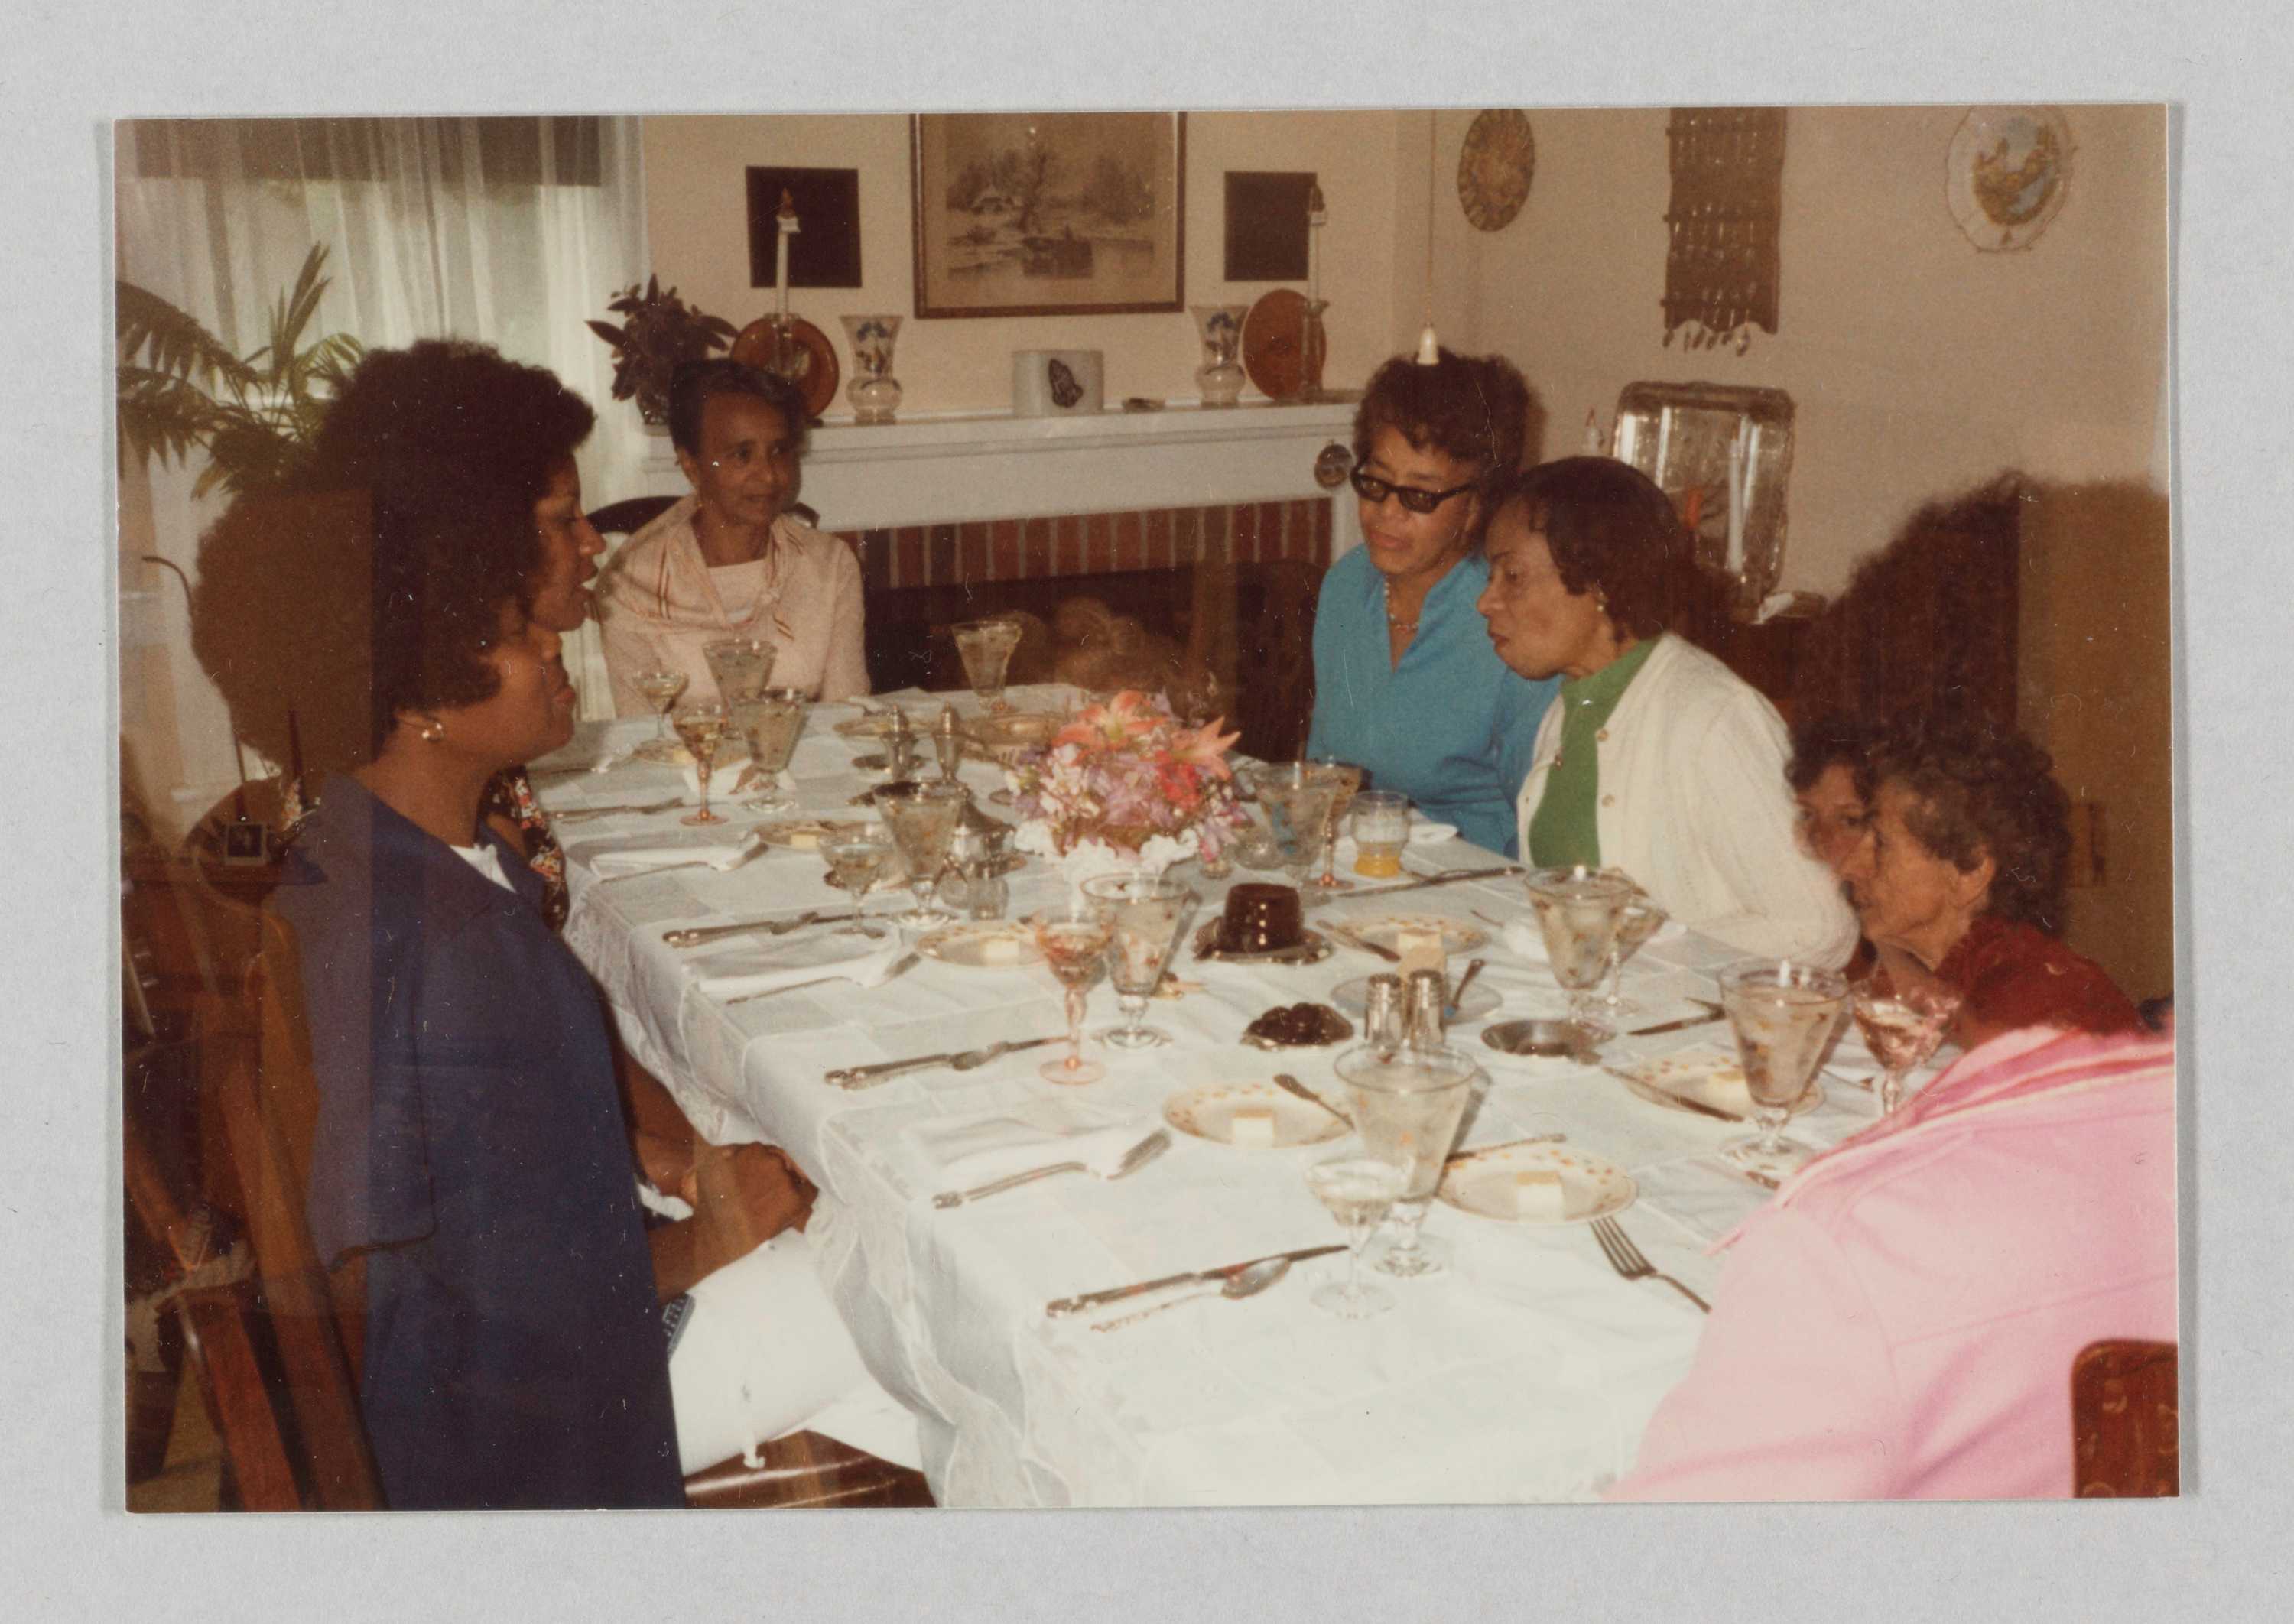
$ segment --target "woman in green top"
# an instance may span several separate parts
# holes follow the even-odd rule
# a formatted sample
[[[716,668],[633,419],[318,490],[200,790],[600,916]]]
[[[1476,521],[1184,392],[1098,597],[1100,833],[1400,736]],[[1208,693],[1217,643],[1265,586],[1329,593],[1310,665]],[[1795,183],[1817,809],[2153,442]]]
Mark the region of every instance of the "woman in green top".
[[[1688,538],[1664,492],[1634,468],[1610,459],[1579,456],[1511,475],[1494,491],[1484,543],[1491,576],[1477,605],[1500,659],[1525,678],[1562,678],[1562,689],[1543,719],[1518,805],[1521,855],[1537,866],[1621,867],[1676,919],[1743,952],[1832,965],[1843,962],[1856,941],[1856,924],[1827,870],[1799,849],[1784,769],[1788,750],[1784,723],[1765,699],[1712,656],[1667,630],[1692,582]]]

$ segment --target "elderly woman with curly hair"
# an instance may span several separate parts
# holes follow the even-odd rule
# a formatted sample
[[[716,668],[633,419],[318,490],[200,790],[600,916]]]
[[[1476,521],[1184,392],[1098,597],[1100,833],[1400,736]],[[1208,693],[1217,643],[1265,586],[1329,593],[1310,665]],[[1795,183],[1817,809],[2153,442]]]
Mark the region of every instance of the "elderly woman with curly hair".
[[[682,364],[672,378],[669,414],[671,438],[692,492],[639,531],[616,556],[606,577],[601,625],[616,710],[626,717],[653,710],[635,682],[644,670],[667,668],[687,673],[688,698],[712,696],[716,683],[701,652],[709,642],[736,637],[761,640],[774,648],[773,684],[814,690],[821,700],[845,699],[870,692],[863,650],[863,587],[858,561],[845,542],[811,528],[789,510],[797,497],[808,420],[801,394],[785,379],[724,357]]]
[[[1911,716],[1888,727],[1871,747],[1859,786],[1870,808],[1867,829],[1841,868],[1861,922],[1879,957],[1873,989],[1884,995],[1932,982],[1961,998],[1953,1036],[1968,1048],[2005,1031],[2038,1026],[2106,1034],[2139,1028],[2138,1011],[2103,970],[2062,943],[2066,865],[2070,846],[2068,797],[2052,775],[2049,756],[2018,731],[1984,718],[1946,715]]]
[[[1307,753],[1364,767],[1378,788],[1408,794],[1428,817],[1456,824],[1467,840],[1515,856],[1513,800],[1528,766],[1528,747],[1557,685],[1515,675],[1495,656],[1474,623],[1472,608],[1488,573],[1475,548],[1492,483],[1519,467],[1529,395],[1519,372],[1501,357],[1462,357],[1444,351],[1432,367],[1397,356],[1375,373],[1355,416],[1353,475],[1365,543],[1333,564],[1322,583],[1314,637],[1315,696]]]
[[[1855,923],[1831,874],[1796,844],[1794,809],[1785,790],[1786,730],[1773,706],[1715,658],[1665,629],[1690,581],[1687,534],[1664,494],[1637,469],[1607,458],[1578,457],[1546,464],[1498,483],[1484,541],[1489,580],[1478,605],[1497,656],[1525,678],[1561,678],[1559,695],[1543,719],[1518,804],[1520,852],[1535,866],[1616,866],[1630,874],[1674,918],[1743,952],[1838,966],[1855,946]]]

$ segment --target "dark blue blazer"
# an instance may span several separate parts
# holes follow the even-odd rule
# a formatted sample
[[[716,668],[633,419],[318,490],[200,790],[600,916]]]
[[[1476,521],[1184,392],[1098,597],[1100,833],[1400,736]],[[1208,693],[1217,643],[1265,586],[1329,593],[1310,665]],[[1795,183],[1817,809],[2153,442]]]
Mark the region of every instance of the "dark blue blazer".
[[[540,880],[490,832],[517,894],[504,890],[346,776],[335,777],[298,846],[301,884],[282,884],[274,903],[298,935],[320,1100],[307,1198],[308,1220],[324,1264],[363,1254],[368,1293],[361,1402],[390,1505],[395,1507],[581,1507],[683,1505],[662,1324],[600,999],[588,975],[542,922]]]

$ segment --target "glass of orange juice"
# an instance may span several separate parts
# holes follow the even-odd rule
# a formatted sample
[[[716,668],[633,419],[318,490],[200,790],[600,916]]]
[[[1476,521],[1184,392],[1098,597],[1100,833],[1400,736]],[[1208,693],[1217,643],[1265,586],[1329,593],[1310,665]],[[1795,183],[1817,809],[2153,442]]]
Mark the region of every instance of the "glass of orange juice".
[[[1394,792],[1371,791],[1359,793],[1354,802],[1351,826],[1357,848],[1354,871],[1365,877],[1391,878],[1402,873],[1401,854],[1407,839],[1411,807],[1407,796]]]

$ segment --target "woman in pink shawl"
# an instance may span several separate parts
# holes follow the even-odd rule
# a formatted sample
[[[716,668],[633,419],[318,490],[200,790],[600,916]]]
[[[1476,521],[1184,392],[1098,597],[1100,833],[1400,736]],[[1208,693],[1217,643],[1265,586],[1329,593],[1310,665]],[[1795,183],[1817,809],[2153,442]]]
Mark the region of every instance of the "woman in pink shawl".
[[[807,421],[801,397],[785,379],[721,357],[681,366],[671,382],[669,424],[678,459],[694,491],[637,534],[610,565],[600,588],[602,641],[618,715],[651,714],[655,709],[635,686],[639,672],[663,667],[686,672],[687,699],[714,698],[716,686],[701,651],[708,643],[735,637],[759,638],[775,650],[771,684],[810,690],[828,701],[869,693],[862,647],[863,589],[858,561],[845,542],[813,529],[787,511],[796,496]]]
[[[2090,1035],[2035,1027],[2000,1035],[1967,1053],[1899,1113],[1809,1164],[1732,1236],[1717,1298],[1690,1372],[1655,1412],[1634,1469],[1611,1498],[1655,1500],[2065,1498],[2075,1490],[2069,1374],[2080,1349],[2102,1339],[2177,1340],[2173,1041],[2151,1035]]]

